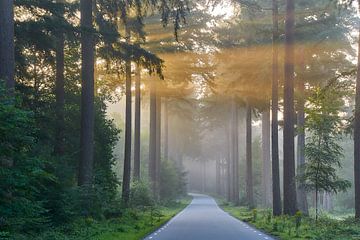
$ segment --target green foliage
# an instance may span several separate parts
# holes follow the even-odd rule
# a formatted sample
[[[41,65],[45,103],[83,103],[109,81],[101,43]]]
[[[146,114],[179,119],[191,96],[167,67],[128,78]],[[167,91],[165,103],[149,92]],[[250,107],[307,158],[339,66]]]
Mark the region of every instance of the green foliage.
[[[132,207],[136,207],[145,206],[149,207],[154,205],[155,201],[149,185],[147,182],[143,181],[137,181],[132,183],[130,197],[130,203]]]
[[[54,176],[45,170],[46,161],[38,156],[33,156],[32,147],[36,139],[34,138],[36,129],[33,128],[34,119],[32,112],[21,110],[18,106],[8,99],[2,86],[0,86],[0,120],[1,124],[0,129],[0,222],[0,231],[27,231],[40,228],[48,221],[45,215],[46,211],[41,194],[44,188],[46,183],[55,181]]]
[[[164,160],[161,165],[160,174],[160,200],[166,202],[173,201],[179,197],[184,195],[186,192],[186,182],[185,177],[186,173],[183,172],[175,166],[174,162],[166,160]]]
[[[340,116],[341,107],[343,106],[343,98],[346,93],[346,86],[339,84],[336,80],[331,82],[325,88],[315,87],[313,88],[311,97],[309,97],[306,111],[307,115],[306,128],[309,132],[305,149],[305,153],[307,161],[304,167],[303,174],[299,176],[300,183],[306,190],[333,192],[344,191],[350,187],[350,183],[338,177],[336,170],[341,167],[342,147],[338,144],[343,130],[342,125],[342,119]]]

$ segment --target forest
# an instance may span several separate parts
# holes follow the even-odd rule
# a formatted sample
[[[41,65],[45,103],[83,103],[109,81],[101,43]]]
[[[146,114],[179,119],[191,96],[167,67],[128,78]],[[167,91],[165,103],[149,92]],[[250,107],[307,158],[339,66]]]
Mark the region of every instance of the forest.
[[[177,240],[294,239],[343,240],[360,239],[360,0],[51,0],[0,0],[0,240],[117,240]]]

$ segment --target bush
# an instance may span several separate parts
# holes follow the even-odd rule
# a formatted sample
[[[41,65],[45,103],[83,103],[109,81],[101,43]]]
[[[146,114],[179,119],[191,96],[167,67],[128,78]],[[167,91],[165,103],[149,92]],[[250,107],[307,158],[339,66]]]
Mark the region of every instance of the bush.
[[[186,174],[176,167],[174,163],[172,161],[164,160],[161,165],[160,174],[160,200],[164,202],[170,202],[175,200],[179,197],[185,194],[186,194],[186,182],[185,178]]]
[[[132,183],[132,185],[130,195],[130,204],[132,207],[145,206],[153,206],[155,202],[151,192],[150,187],[148,183],[143,181],[136,181]]]

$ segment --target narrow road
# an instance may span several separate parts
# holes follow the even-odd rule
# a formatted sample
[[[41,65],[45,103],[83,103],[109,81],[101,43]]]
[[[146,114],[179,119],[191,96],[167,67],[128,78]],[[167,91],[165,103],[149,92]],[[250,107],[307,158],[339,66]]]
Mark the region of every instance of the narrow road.
[[[256,229],[255,229],[245,223],[238,220],[228,214],[218,207],[214,199],[205,195],[193,194],[194,199],[193,199],[190,205],[172,219],[165,225],[145,238],[144,240],[275,240]]]

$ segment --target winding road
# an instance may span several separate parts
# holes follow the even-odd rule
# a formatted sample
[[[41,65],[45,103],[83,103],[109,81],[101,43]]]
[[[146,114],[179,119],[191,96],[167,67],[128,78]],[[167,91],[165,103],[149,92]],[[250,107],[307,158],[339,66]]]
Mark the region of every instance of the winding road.
[[[266,235],[262,232],[238,220],[222,210],[218,206],[214,199],[206,195],[192,194],[193,198],[191,204],[162,227],[145,238],[144,240],[274,240],[274,238]]]

